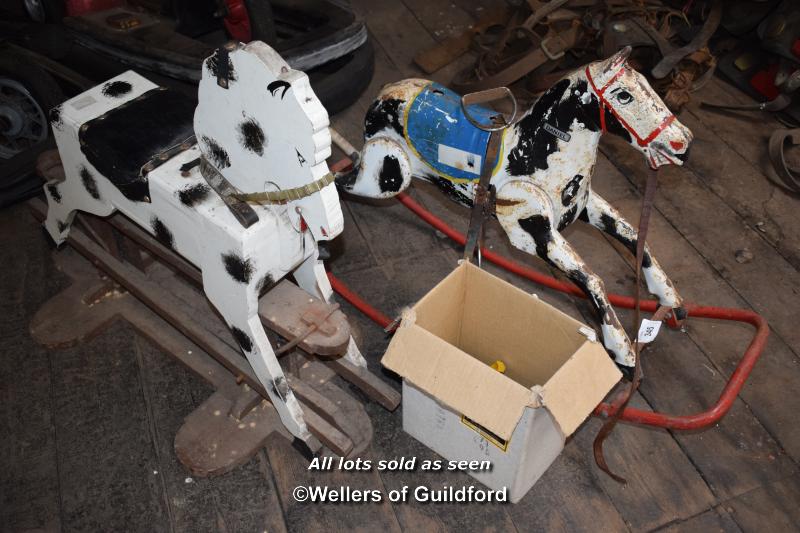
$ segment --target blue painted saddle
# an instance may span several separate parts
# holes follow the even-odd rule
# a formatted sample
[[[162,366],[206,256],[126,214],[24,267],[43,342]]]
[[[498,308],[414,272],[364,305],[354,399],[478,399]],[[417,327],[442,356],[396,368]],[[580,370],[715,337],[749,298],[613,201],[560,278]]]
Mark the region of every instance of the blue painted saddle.
[[[420,158],[438,174],[452,181],[461,182],[471,182],[479,179],[490,136],[490,132],[479,129],[466,118],[461,107],[460,95],[438,83],[432,82],[423,88],[409,104],[405,116],[404,129],[407,141]],[[481,124],[493,124],[492,117],[497,116],[499,112],[483,107],[475,105],[469,107],[470,115]]]

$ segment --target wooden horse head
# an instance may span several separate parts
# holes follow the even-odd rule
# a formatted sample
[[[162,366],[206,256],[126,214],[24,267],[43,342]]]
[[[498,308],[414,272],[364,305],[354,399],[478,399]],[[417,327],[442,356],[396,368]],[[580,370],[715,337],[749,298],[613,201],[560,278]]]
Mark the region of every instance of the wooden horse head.
[[[692,140],[692,132],[680,123],[655,92],[644,77],[628,65],[627,58],[631,51],[630,47],[626,47],[606,60],[593,63],[585,67],[585,75],[589,83],[589,89],[597,99],[599,105],[598,124],[602,130],[617,134],[626,139],[633,146],[643,153],[650,167],[654,169],[669,164],[682,165],[688,155],[688,150]]]
[[[292,69],[272,48],[261,42],[255,41],[245,45],[228,45],[205,60],[194,119],[194,129],[203,157],[236,188],[244,194],[305,188],[285,199],[285,212],[297,230],[308,228],[316,240],[330,240],[342,232],[343,218],[336,189],[325,177],[330,174],[325,159],[331,155],[328,114],[311,88],[306,73]]]

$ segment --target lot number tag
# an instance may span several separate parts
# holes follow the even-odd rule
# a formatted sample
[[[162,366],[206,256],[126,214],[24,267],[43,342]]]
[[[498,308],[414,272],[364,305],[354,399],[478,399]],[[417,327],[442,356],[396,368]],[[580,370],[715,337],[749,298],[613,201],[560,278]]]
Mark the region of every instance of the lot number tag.
[[[639,330],[638,337],[638,341],[641,343],[649,343],[655,339],[660,329],[662,322],[658,321],[652,321],[647,319],[643,319]]]

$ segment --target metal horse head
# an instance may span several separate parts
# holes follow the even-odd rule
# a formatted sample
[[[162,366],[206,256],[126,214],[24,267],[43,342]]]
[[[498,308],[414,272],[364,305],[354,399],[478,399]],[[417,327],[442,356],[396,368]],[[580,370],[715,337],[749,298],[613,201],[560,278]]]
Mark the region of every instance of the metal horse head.
[[[609,58],[586,66],[585,73],[590,89],[599,106],[597,122],[601,129],[621,136],[627,139],[629,143],[643,153],[650,167],[654,169],[669,164],[682,165],[687,156],[692,137],[690,130],[681,124],[651,87],[643,75],[632,69],[626,61],[631,50],[629,46]]]

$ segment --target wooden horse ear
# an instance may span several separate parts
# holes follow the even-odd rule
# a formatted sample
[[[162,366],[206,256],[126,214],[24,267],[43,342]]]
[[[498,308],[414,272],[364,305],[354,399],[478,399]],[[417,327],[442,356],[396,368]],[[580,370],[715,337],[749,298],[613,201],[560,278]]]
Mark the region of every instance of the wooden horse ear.
[[[608,59],[605,64],[605,72],[615,71],[626,61],[630,54],[632,49],[630,46],[625,46]]]

